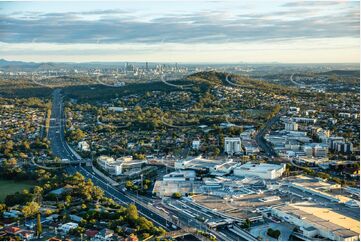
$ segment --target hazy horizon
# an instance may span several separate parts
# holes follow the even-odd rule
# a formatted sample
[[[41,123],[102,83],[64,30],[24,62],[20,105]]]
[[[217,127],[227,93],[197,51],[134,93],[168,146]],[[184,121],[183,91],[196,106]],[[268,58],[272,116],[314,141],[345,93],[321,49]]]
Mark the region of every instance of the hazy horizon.
[[[334,63],[330,63],[332,62],[326,63],[317,62],[311,63],[313,62],[306,63],[276,62],[228,62],[230,63],[222,62],[196,62],[166,61],[159,62],[153,61],[129,61],[125,60],[113,61],[78,61],[80,62],[72,61],[26,61],[22,60],[10,59],[6,59],[2,58],[1,60],[12,62],[36,63],[38,64],[45,63],[53,63],[76,64],[87,64],[98,63],[103,64],[130,63],[145,64],[146,62],[149,64],[173,64],[178,63],[176,64],[193,65],[239,65],[246,64],[255,65],[268,64],[273,65],[271,64],[278,65],[321,65],[359,65],[361,62],[354,62]]]
[[[275,2],[263,1],[242,2],[234,1],[210,1],[201,0],[180,2],[170,1],[145,1],[93,2],[87,3],[81,2],[1,2],[0,7],[2,11],[1,20],[0,56],[8,60],[42,62],[125,62],[200,63],[225,64],[248,63],[314,64],[359,63],[359,13],[360,5],[358,1],[279,1]]]

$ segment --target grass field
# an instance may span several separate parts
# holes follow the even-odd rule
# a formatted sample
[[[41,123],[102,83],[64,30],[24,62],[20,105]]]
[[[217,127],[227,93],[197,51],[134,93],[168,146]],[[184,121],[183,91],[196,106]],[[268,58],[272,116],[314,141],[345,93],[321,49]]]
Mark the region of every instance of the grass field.
[[[3,202],[5,199],[7,195],[12,194],[19,191],[20,192],[24,189],[29,189],[31,188],[36,184],[31,181],[26,181],[16,182],[12,180],[6,180],[0,179],[0,202]]]

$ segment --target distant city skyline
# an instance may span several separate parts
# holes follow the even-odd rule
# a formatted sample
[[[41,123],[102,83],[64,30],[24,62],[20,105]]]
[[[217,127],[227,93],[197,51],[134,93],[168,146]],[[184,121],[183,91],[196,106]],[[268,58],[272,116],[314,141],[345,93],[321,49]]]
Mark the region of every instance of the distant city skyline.
[[[359,63],[360,6],[359,1],[200,1],[139,1],[93,2],[0,2],[0,57],[9,60],[44,62],[120,62],[124,61],[137,62],[221,63],[260,62],[301,63]]]

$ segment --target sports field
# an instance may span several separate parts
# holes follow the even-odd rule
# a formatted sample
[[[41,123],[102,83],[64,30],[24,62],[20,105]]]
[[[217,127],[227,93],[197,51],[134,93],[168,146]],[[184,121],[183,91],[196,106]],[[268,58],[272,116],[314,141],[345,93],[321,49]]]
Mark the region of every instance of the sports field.
[[[19,191],[20,192],[24,189],[29,189],[33,187],[34,185],[34,183],[30,181],[24,181],[18,182],[11,180],[6,180],[0,179],[0,202],[4,202],[5,199],[7,195],[12,194]]]

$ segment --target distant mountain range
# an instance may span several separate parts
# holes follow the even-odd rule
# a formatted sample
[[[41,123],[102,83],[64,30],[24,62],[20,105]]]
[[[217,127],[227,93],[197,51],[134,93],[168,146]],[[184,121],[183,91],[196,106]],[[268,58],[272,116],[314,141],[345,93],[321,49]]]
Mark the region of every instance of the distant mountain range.
[[[43,63],[30,62],[16,61],[8,61],[4,59],[0,59],[0,69],[8,71],[26,71],[41,70],[45,70],[58,69],[64,67],[72,67],[73,65],[69,63],[49,63],[51,62]]]
[[[12,71],[18,71],[23,70],[23,71],[46,70],[58,69],[65,68],[63,69],[85,68],[92,68],[107,67],[111,67],[124,66],[126,62],[108,63],[98,63],[94,62],[82,63],[73,63],[51,62],[44,62],[40,63],[34,62],[12,61],[8,61],[4,59],[0,59],[0,68],[1,70]]]
[[[3,69],[20,68],[37,68],[39,65],[39,63],[30,62],[14,61],[8,61],[4,59],[0,59],[0,68]]]
[[[36,62],[14,61],[9,61],[4,59],[0,59],[0,70],[7,71],[28,71],[43,70],[76,69],[111,68],[116,68],[125,67],[126,63],[131,64],[138,66],[145,66],[145,62],[100,62],[85,62],[81,63],[71,62]],[[274,63],[249,63],[239,62],[238,64],[236,63],[231,64],[223,63],[216,64],[214,63],[179,63],[180,66],[184,66],[213,67],[215,68],[220,67],[244,66],[249,67],[249,66],[261,68],[266,67],[272,66],[283,67],[287,66],[300,68],[309,67],[319,67],[323,66],[328,69],[334,71],[336,75],[349,75],[348,70],[352,71],[357,70],[359,71],[359,63],[341,64],[311,64],[313,63],[305,64],[291,64],[272,62]],[[171,65],[175,65],[175,63],[148,62],[148,66],[152,67],[159,64]]]

